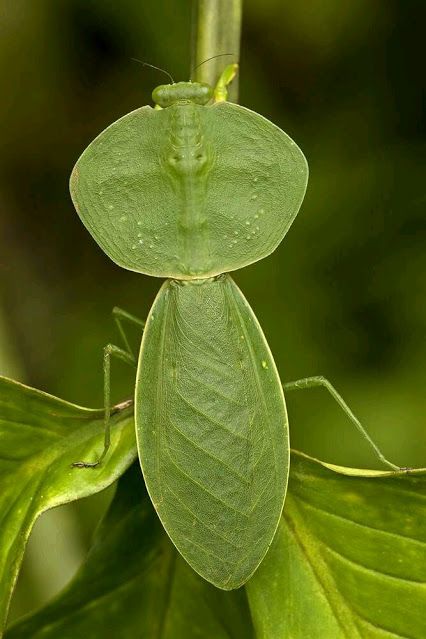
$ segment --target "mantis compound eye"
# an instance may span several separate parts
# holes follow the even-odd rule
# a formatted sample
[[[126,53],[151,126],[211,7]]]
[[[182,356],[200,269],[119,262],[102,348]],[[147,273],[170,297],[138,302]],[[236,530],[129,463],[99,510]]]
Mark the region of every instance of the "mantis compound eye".
[[[178,102],[191,102],[198,105],[204,106],[213,98],[213,90],[211,86],[205,83],[191,82],[180,82],[178,83],[158,86],[154,90],[152,94],[153,101],[161,107],[166,108]]]

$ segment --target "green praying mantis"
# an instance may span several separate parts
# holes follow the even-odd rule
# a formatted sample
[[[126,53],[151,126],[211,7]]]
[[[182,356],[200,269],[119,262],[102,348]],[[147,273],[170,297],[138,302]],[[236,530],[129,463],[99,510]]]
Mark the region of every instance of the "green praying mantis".
[[[332,394],[384,463],[396,469],[382,454],[334,388],[324,377],[312,377],[282,385],[273,358],[256,317],[229,273],[264,258],[276,249],[298,213],[307,186],[308,166],[302,151],[282,130],[257,113],[227,101],[227,87],[237,72],[237,65],[227,65],[215,88],[200,82],[181,82],[158,86],[153,92],[155,107],[145,106],[129,113],[103,131],[81,155],[72,173],[70,186],[73,202],[85,226],[106,254],[121,267],[165,279],[145,323],[117,308],[114,314],[125,348],[108,345],[104,350],[105,448],[97,461],[75,462],[75,466],[96,468],[107,456],[110,443],[110,360],[113,355],[137,367],[134,407],[138,454],[149,496],[168,534],[184,558],[202,576],[219,588],[230,590],[243,585],[259,566],[273,539],[283,509],[289,470],[289,431],[283,391],[323,386]],[[134,322],[143,329],[139,360],[134,357],[123,329],[123,321]]]

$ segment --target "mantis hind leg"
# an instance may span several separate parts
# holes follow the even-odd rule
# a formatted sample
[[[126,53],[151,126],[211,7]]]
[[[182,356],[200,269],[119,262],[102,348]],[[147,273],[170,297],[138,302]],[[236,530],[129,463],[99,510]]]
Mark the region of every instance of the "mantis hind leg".
[[[129,342],[122,323],[126,321],[137,326],[143,330],[145,325],[145,322],[121,309],[117,307],[114,307],[112,314],[125,348],[121,348],[112,344],[106,345],[103,350],[104,406],[104,448],[98,460],[94,462],[79,461],[72,464],[73,467],[84,468],[96,468],[104,459],[110,447],[111,441],[111,426],[110,421],[112,409],[111,406],[110,394],[111,384],[110,380],[111,366],[111,358],[114,357],[136,368],[137,361]],[[114,407],[117,409],[124,409],[129,405],[129,401]]]
[[[290,382],[283,384],[284,391],[301,390],[317,387],[321,387],[325,388],[339,405],[361,434],[371,447],[377,457],[381,462],[394,470],[398,471],[403,469],[388,460],[383,454],[379,448],[371,438],[361,423],[331,383],[324,376],[313,376]]]

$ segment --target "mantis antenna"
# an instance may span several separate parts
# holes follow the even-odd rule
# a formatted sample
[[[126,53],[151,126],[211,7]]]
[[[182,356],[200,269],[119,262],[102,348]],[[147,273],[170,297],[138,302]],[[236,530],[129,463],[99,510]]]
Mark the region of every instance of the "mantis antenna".
[[[157,66],[140,60],[132,57],[131,60],[139,63],[143,66],[149,67],[157,70],[163,73],[168,76],[169,79],[171,80],[172,84],[176,84],[174,79],[168,71]]]
[[[192,77],[194,72],[200,67],[206,63],[214,59],[225,56],[233,56],[236,54],[230,53],[221,53],[223,54],[218,54],[210,57],[200,63],[191,69],[191,73],[190,75],[192,79]]]

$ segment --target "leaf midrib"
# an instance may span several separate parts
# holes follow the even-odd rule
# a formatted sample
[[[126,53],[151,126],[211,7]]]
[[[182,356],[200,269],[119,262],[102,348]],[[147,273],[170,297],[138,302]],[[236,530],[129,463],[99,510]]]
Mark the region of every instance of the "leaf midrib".
[[[307,530],[302,516],[300,515],[296,500],[291,494],[288,494],[284,514],[284,518],[294,538],[307,561],[320,587],[323,592],[338,625],[347,639],[363,639],[354,620],[355,615],[353,610],[349,605],[338,589],[335,581],[327,568],[319,550],[312,541],[312,537]],[[339,613],[339,608],[344,610],[346,614]],[[350,624],[349,630],[353,634],[348,634],[348,620]],[[312,561],[315,554],[316,561]]]

